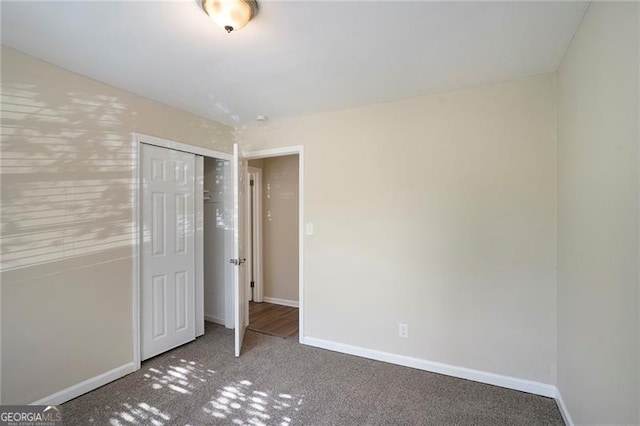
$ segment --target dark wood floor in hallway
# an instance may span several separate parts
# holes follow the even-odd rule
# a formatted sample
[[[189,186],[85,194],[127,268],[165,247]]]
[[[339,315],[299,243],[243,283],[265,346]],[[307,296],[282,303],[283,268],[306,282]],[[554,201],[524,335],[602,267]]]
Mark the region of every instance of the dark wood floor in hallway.
[[[249,313],[250,321],[248,329],[258,332],[270,335],[289,339],[298,340],[299,318],[299,309],[265,302],[259,303],[253,302],[249,302]]]

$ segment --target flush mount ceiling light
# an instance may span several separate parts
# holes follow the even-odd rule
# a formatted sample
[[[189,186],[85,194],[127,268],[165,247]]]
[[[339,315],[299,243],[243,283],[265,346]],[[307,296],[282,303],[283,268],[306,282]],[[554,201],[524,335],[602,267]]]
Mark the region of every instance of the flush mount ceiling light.
[[[229,33],[242,29],[257,13],[258,9],[256,0],[202,0],[202,6],[204,10],[209,16],[214,23],[223,28]]]

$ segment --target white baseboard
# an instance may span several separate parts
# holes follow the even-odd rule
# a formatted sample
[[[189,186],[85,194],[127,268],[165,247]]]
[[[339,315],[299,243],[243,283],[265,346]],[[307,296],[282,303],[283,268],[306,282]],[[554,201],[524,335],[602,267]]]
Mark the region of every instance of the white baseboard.
[[[224,318],[221,318],[205,314],[204,317],[205,321],[207,321],[215,323],[220,325],[225,326],[225,322]]]
[[[279,298],[263,297],[264,302],[275,304],[292,307],[297,308],[299,308],[299,302],[294,300],[284,299]]]
[[[538,382],[477,370],[401,355],[344,344],[311,337],[303,337],[300,342],[306,345],[380,361],[479,382],[553,398],[556,400],[562,416],[567,426],[575,426],[560,392],[555,386]],[[136,371],[136,364],[131,362],[67,388],[36,401],[31,405],[58,405],[68,401]],[[205,315],[206,320],[224,325],[224,320],[218,318]]]
[[[530,393],[552,398],[556,397],[557,391],[555,386],[538,382],[462,367],[401,355],[344,344],[311,337],[304,337],[303,344],[320,348],[376,360],[446,375]]]
[[[571,417],[568,409],[563,399],[559,389],[556,389],[556,394],[555,398],[559,408],[561,414],[566,425],[567,426],[574,426],[574,423]]]
[[[99,375],[74,385],[48,396],[34,402],[30,405],[58,405],[68,401],[93,390],[133,372],[136,371],[136,364],[132,362]]]

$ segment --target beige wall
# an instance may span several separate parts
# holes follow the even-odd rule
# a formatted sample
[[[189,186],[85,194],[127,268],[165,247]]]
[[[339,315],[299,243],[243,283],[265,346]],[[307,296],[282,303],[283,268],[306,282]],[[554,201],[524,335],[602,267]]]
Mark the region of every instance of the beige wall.
[[[558,168],[559,172],[558,301],[558,387],[576,424],[640,424],[640,372],[638,299],[639,295],[638,266],[638,87],[638,3],[592,3],[589,8],[570,46],[559,71]]]
[[[264,159],[253,159],[248,161],[248,165],[251,167],[259,168],[262,169],[264,164]]]
[[[238,137],[245,151],[303,144],[305,152],[305,222],[315,223],[315,236],[305,237],[305,332],[307,336],[553,384],[556,378],[556,102],[555,75],[548,74],[514,82],[277,121],[239,130]],[[409,339],[398,338],[398,322],[409,323]]]
[[[132,150],[130,133],[134,131],[229,152],[233,138],[229,127],[156,103],[53,66],[6,48],[2,48],[2,163],[2,403],[29,403],[132,361],[131,299],[132,283],[131,241],[132,235]]]
[[[264,297],[283,299],[297,302],[299,297],[299,259],[298,244],[299,232],[298,210],[299,206],[298,161],[298,155],[279,156],[262,160],[263,180],[262,202],[263,210],[263,263]]]

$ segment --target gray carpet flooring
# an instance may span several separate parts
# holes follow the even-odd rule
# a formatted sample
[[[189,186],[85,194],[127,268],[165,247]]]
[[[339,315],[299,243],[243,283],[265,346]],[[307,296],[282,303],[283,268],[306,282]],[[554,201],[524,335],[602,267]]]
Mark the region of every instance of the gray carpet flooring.
[[[207,322],[206,334],[195,341],[144,362],[139,371],[66,403],[62,406],[65,424],[128,425],[195,425],[218,424],[241,425],[535,425],[564,424],[554,400],[525,393],[304,346],[293,341],[247,331],[241,358],[233,357],[233,331]]]

